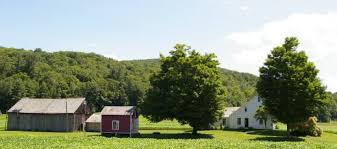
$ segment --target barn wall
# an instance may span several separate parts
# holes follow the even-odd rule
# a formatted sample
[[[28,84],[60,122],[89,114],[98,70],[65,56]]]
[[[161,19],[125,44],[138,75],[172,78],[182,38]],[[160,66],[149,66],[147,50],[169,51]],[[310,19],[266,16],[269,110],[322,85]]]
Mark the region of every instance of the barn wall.
[[[102,127],[102,132],[105,133],[125,133],[130,131],[130,116],[128,115],[102,115],[102,119],[101,121]],[[119,130],[112,130],[112,120],[119,120]]]
[[[81,120],[84,119],[82,115],[77,114],[79,115],[68,114],[68,121],[67,119],[67,115],[65,114],[24,114],[8,113],[8,130],[19,130],[40,131],[71,131],[80,130],[82,122],[85,122]]]
[[[84,114],[74,114],[74,118],[75,118],[74,122],[74,126],[73,131],[79,130],[83,130],[84,124],[86,119],[86,115]]]
[[[101,129],[101,123],[95,122],[87,122],[85,126],[86,126],[86,131],[93,132],[100,132],[101,131],[100,127]]]

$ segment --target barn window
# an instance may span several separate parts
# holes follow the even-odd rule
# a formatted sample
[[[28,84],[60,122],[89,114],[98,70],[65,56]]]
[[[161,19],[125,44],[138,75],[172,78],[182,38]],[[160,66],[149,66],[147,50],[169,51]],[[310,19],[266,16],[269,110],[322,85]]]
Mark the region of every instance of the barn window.
[[[241,118],[237,118],[237,125],[241,125]]]
[[[245,112],[247,112],[247,107],[245,107]]]
[[[112,130],[119,130],[119,121],[117,120],[113,120],[112,123]]]
[[[263,125],[263,120],[261,118],[259,121],[260,126],[261,125]]]

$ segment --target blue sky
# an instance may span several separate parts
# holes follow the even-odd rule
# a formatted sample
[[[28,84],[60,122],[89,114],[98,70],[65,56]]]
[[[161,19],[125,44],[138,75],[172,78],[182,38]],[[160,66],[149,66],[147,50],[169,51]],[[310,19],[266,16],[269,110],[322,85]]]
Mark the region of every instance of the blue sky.
[[[321,71],[320,77],[330,91],[337,91],[337,70],[331,70],[331,64],[337,64],[337,21],[337,1],[298,0],[183,0],[87,0],[0,0],[0,46],[30,49],[39,48],[48,51],[54,51],[67,50],[87,52],[93,52],[121,60],[132,59],[157,58],[160,53],[166,54],[177,43],[185,43],[202,52],[212,52],[217,54],[222,67],[258,75],[258,69],[262,64],[270,50],[277,45],[282,43],[285,36],[298,36],[301,42],[300,50],[305,50]]]

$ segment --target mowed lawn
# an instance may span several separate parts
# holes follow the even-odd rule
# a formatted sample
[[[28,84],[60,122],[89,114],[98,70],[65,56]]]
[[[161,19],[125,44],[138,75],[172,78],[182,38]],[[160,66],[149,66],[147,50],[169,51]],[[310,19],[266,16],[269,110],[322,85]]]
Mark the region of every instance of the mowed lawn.
[[[4,131],[5,121],[5,115],[0,116],[0,148],[147,148],[229,148],[297,148],[337,148],[337,122],[319,124],[324,131],[322,137],[304,137],[289,139],[285,138],[285,127],[281,126],[281,130],[270,131],[264,130],[249,131],[219,130],[214,130],[200,131],[200,135],[194,136],[190,135],[191,129],[188,125],[181,125],[175,121],[165,121],[158,123],[151,123],[141,116],[140,121],[140,131],[141,135],[133,138],[129,138],[125,136],[111,137],[102,137],[99,133],[79,132],[64,133],[50,132],[9,131]],[[155,132],[159,132],[161,134],[152,134]]]

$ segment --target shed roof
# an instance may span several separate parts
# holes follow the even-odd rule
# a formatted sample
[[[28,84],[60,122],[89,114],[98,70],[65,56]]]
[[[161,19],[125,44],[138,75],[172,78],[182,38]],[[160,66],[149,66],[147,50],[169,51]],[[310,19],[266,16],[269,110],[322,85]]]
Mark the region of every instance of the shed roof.
[[[129,115],[137,108],[134,106],[105,106],[101,112],[101,115]]]
[[[51,114],[70,113],[75,113],[76,111],[85,100],[85,98],[74,98],[52,99],[32,98],[22,98],[22,99],[18,101],[15,105],[8,110],[8,112],[29,113],[40,113]]]
[[[89,123],[100,123],[101,121],[101,113],[94,113],[84,122]]]
[[[228,117],[234,112],[240,108],[241,107],[226,107],[224,110],[224,117]]]

